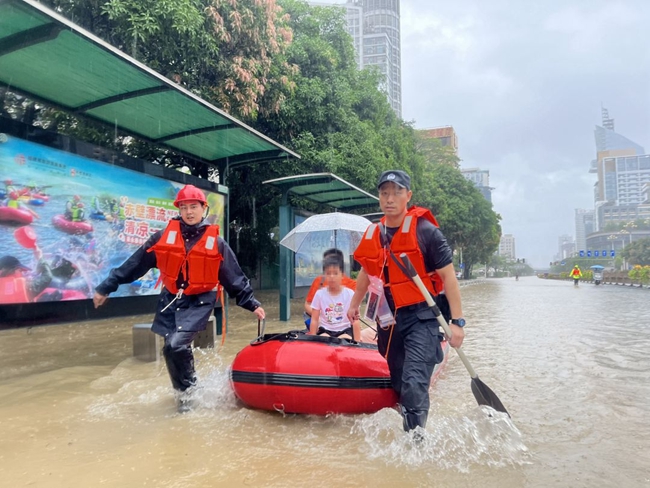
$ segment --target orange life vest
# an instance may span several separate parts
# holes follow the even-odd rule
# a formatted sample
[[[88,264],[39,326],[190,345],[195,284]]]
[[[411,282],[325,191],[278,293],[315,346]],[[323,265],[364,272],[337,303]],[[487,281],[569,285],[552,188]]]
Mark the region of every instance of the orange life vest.
[[[391,251],[398,259],[402,252],[406,254],[430,293],[436,296],[443,288],[443,282],[439,275],[434,272],[430,275],[426,270],[423,255],[419,247],[417,236],[417,226],[418,218],[425,218],[438,227],[438,223],[430,211],[424,208],[413,206],[408,211],[400,227],[393,236],[389,250],[382,246],[380,236],[382,230],[380,225],[376,224],[369,226],[354,254],[355,260],[359,262],[368,274],[383,279],[383,270],[387,265],[390,282],[387,284],[390,288],[396,309],[422,302],[424,298],[417,287],[412,281],[397,265],[389,255]],[[381,226],[385,225],[385,216],[381,221]]]
[[[0,304],[5,304],[26,303],[31,301],[29,297],[27,286],[27,279],[16,274],[3,277],[0,277]]]
[[[188,285],[184,292],[189,295],[201,293],[215,289],[219,283],[218,279],[220,264],[223,259],[218,250],[218,243],[219,227],[215,225],[209,225],[200,239],[187,253],[186,251],[179,220],[170,220],[159,241],[150,248],[147,252],[155,252],[158,270],[159,268],[163,284],[170,292],[176,294],[178,291],[177,282],[180,272]]]

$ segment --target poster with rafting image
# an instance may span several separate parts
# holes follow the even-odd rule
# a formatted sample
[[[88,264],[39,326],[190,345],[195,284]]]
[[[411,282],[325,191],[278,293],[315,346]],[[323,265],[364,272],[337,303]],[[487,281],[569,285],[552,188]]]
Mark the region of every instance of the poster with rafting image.
[[[105,279],[112,268],[118,266],[154,233],[164,227],[169,219],[179,214],[172,202],[183,184],[170,181],[30,142],[0,133],[0,304],[87,299],[92,297],[95,286]],[[157,270],[153,270],[133,283],[121,286],[113,297],[157,294],[160,290]],[[225,195],[205,191],[210,210],[207,219],[223,228]]]

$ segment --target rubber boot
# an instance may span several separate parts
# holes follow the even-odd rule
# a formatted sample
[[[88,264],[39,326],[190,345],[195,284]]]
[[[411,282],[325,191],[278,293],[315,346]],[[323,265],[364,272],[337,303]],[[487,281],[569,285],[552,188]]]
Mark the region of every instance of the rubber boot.
[[[194,367],[194,360],[190,349],[183,348],[175,350],[167,344],[163,348],[163,354],[171,381],[177,397],[177,411],[182,414],[188,412],[192,409],[192,405],[190,395],[186,390],[196,384],[196,379]]]
[[[402,405],[401,410],[403,421],[403,427],[406,432],[408,432],[418,427],[425,428],[428,416],[428,411],[407,409]]]

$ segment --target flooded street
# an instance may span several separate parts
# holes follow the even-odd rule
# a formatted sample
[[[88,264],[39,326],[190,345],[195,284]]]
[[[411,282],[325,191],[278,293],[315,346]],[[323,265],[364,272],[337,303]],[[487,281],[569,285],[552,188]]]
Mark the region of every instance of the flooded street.
[[[67,487],[72,486],[136,487],[294,486],[451,487],[590,487],[595,486],[650,487],[650,290],[618,286],[598,286],[529,278],[480,281],[462,287],[465,315],[468,322],[465,352],[483,381],[496,392],[512,416],[512,421],[499,413],[491,417],[474,402],[468,373],[454,352],[431,391],[432,405],[424,444],[416,447],[402,431],[400,414],[389,408],[372,415],[319,417],[297,416],[248,410],[239,405],[229,387],[227,369],[237,352],[256,336],[257,328],[253,315],[231,305],[226,345],[220,350],[196,350],[200,389],[197,408],[187,415],[177,415],[164,363],[144,363],[132,358],[131,325],[150,320],[150,315],[0,332],[0,478],[3,486]],[[295,300],[291,323],[277,321],[277,291],[259,294],[269,317],[267,333],[299,328],[301,300]]]

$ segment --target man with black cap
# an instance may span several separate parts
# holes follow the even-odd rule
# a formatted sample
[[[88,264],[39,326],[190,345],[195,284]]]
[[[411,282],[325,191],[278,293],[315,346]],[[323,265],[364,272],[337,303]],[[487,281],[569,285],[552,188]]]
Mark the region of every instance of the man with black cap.
[[[406,253],[430,293],[437,296],[444,288],[449,303],[452,319],[450,325],[452,336],[449,340],[452,347],[460,347],[464,337],[464,324],[460,291],[452,261],[452,252],[434,217],[429,210],[414,206],[407,208],[412,196],[410,176],[401,169],[382,172],[378,182],[380,207],[384,214],[381,223],[369,226],[354,254],[355,259],[363,266],[357,278],[357,287],[348,311],[351,320],[359,318],[359,307],[368,290],[371,276],[382,280],[386,299],[394,316],[394,323],[383,323],[377,328],[379,350],[386,359],[390,370],[392,384],[399,396],[405,432],[425,427],[430,403],[428,390],[434,366],[443,359],[441,344],[442,337],[436,317],[415,284],[400,268],[396,261],[402,253]]]
[[[203,191],[192,185],[186,185],[178,192],[174,204],[179,210],[179,216],[170,220],[165,229],[155,233],[130,257],[119,267],[112,270],[107,278],[96,287],[93,299],[96,308],[104,304],[109,294],[117,290],[120,284],[131,283],[155,266],[160,270],[163,287],[151,330],[164,338],[163,354],[176,396],[178,412],[183,413],[191,410],[192,402],[191,394],[196,381],[192,343],[199,331],[204,330],[216,304],[218,288],[222,286],[231,298],[235,298],[237,305],[252,312],[259,321],[265,319],[265,312],[259,301],[255,299],[249,280],[241,269],[233,252],[226,241],[219,236],[219,226],[209,224],[206,218],[207,201]]]

